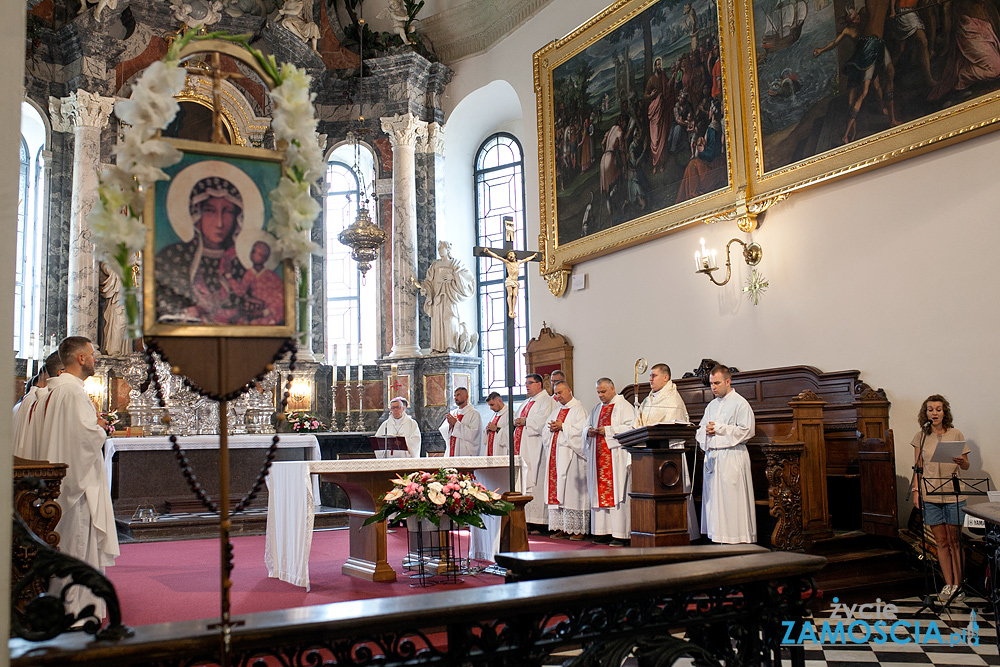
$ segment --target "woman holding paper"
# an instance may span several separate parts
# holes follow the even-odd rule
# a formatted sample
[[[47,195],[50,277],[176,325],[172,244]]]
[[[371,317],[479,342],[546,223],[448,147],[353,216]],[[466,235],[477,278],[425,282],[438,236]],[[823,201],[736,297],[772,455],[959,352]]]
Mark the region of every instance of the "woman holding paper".
[[[944,463],[932,461],[939,442],[964,442],[965,438],[961,431],[953,427],[953,421],[949,403],[943,396],[936,394],[925,399],[917,416],[922,429],[910,440],[915,452],[915,465],[922,468],[923,485],[918,482],[922,477],[915,474],[911,489],[915,507],[920,508],[920,498],[921,488],[926,492],[941,486],[953,477],[960,477],[960,470],[967,470],[970,466],[968,458],[969,448],[965,445],[961,454]],[[931,528],[937,545],[938,558],[946,585],[939,594],[939,599],[948,600],[954,595],[962,579],[961,570],[961,552],[959,542],[959,532],[962,519],[962,509],[966,503],[965,495],[940,495],[936,494],[925,497],[923,505],[923,519],[925,524]]]

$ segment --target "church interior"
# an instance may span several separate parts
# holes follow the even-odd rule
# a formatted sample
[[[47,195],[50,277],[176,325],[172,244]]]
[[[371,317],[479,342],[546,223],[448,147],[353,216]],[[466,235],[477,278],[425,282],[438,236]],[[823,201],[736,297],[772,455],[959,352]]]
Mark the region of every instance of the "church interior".
[[[992,179],[1000,168],[1000,97],[975,87],[974,121],[927,129],[917,145],[885,125],[873,100],[852,116],[845,107],[827,119],[828,127],[858,117],[858,129],[884,142],[857,161],[817,152],[810,163],[828,161],[754,210],[769,181],[757,170],[765,153],[741,68],[752,57],[741,51],[745,18],[728,3],[621,0],[185,0],[6,0],[3,48],[13,55],[0,77],[10,94],[0,101],[4,123],[0,208],[11,215],[14,244],[0,244],[0,282],[0,330],[12,348],[0,397],[13,406],[44,359],[65,336],[88,336],[100,352],[89,392],[99,411],[121,415],[112,437],[119,454],[106,454],[116,517],[127,522],[136,507],[188,511],[194,506],[166,441],[168,432],[192,437],[218,434],[219,406],[192,393],[162,358],[156,364],[165,383],[164,403],[148,381],[146,356],[125,333],[121,278],[101,266],[86,218],[97,199],[97,175],[113,162],[127,125],[114,111],[149,65],[163,58],[185,25],[249,35],[251,46],[310,74],[325,173],[312,190],[321,211],[309,236],[318,249],[306,263],[295,300],[296,360],[278,360],[259,387],[229,404],[230,434],[260,443],[232,451],[233,496],[254,482],[260,457],[275,430],[289,438],[275,457],[279,462],[360,457],[397,396],[404,396],[423,436],[423,456],[441,456],[449,446],[438,430],[462,386],[485,419],[489,393],[525,399],[525,373],[562,369],[586,410],[599,403],[596,384],[608,377],[630,403],[650,393],[637,359],[666,364],[695,424],[713,398],[707,374],[716,363],[733,369],[732,386],[753,405],[758,427],[750,443],[759,543],[789,561],[759,561],[758,569],[791,580],[816,574],[815,553],[841,560],[837,577],[871,566],[848,557],[890,537],[901,552],[876,555],[892,568],[913,566],[899,534],[912,534],[910,488],[921,405],[930,394],[945,395],[970,449],[965,477],[992,489],[1000,455],[985,434],[1000,431],[1000,415],[982,385],[1000,369],[985,332],[1000,326],[1000,300],[990,295],[988,251],[1000,246]],[[622,131],[632,175],[664,151],[671,166],[619,181],[629,201],[604,189],[606,145],[586,138],[592,117],[601,131],[617,122],[618,103],[604,98],[563,153],[566,91],[539,77],[565,75],[544,54],[599,48],[612,10],[629,17],[656,5],[651,34],[692,6],[702,43],[721,45],[725,78],[703,100],[706,125],[724,133],[715,189],[673,199],[677,183],[707,147],[684,133],[680,150],[655,145],[647,119]],[[258,77],[241,61],[223,57],[220,114],[228,145],[272,149],[274,104]],[[181,115],[163,135],[207,142],[212,128],[213,83],[210,64],[199,62],[180,93]],[[303,609],[298,618],[250,623],[259,646],[300,642],[327,620]],[[340,234],[360,218],[361,205],[385,238],[364,273]],[[712,569],[662,560],[652,588],[708,586]],[[496,606],[535,613],[560,604],[558,587],[540,582],[536,592],[513,593]],[[632,590],[627,572],[606,564],[580,587],[580,597]],[[409,624],[423,609],[417,595],[395,605],[377,599],[357,614],[357,628],[391,612]],[[283,390],[287,409],[320,421],[315,450],[279,419]],[[518,252],[513,306],[502,260],[483,257],[481,246]],[[344,507],[348,494],[325,482],[315,504]],[[441,307],[435,269],[447,265],[456,276]],[[263,533],[266,493],[247,529]],[[617,67],[592,76],[614,94]],[[214,467],[211,449],[191,451],[195,466]],[[956,98],[913,122],[917,125],[966,101]],[[457,599],[441,626],[458,622],[466,599]],[[800,148],[824,143],[799,125]],[[162,448],[135,446],[132,436],[165,442]],[[888,593],[886,584],[865,589],[865,601]],[[723,558],[764,558],[763,553],[734,551]],[[783,598],[776,607],[793,614],[799,603]],[[740,251],[751,243],[761,252],[752,262]],[[315,525],[344,526],[335,512]],[[644,100],[642,71],[629,77]],[[701,271],[709,253],[722,272]],[[157,532],[135,519],[135,536]],[[515,358],[513,382],[505,376],[510,352]],[[544,567],[544,557],[510,567]],[[11,552],[8,534],[0,539],[0,553]],[[299,637],[274,629],[295,624]],[[671,178],[669,200],[657,187]],[[351,636],[347,623],[331,636]],[[625,39],[642,45],[642,30]],[[26,650],[15,664],[33,664]]]

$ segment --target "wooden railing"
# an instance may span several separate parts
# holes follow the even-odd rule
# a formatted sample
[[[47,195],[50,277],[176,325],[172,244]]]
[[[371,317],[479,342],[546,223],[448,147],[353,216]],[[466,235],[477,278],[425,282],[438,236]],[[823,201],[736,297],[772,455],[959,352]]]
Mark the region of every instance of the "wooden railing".
[[[243,623],[231,633],[231,664],[245,667],[336,665],[401,665],[405,664],[511,666],[544,665],[567,660],[553,653],[576,652],[571,664],[618,665],[631,654],[642,664],[666,665],[686,654],[706,664],[748,665],[781,664],[782,622],[801,620],[805,603],[814,592],[813,575],[825,564],[825,558],[785,552],[751,554],[422,595],[347,602],[248,615],[234,619]],[[11,664],[16,667],[82,665],[135,666],[221,665],[220,634],[205,620],[136,627],[134,636],[113,643],[73,633],[37,645],[20,639],[10,640]],[[802,664],[802,652],[792,651],[793,661]],[[684,640],[672,634],[684,629]]]

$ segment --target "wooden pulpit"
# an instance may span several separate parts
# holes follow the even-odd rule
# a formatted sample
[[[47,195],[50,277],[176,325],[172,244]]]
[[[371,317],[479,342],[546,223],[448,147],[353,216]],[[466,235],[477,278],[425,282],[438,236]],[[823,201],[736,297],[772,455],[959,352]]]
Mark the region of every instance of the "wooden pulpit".
[[[657,547],[689,544],[686,507],[688,493],[684,491],[683,468],[683,457],[695,444],[694,438],[697,427],[692,425],[660,424],[634,429],[615,437],[631,453],[631,547]],[[685,448],[670,449],[669,442],[683,439]]]

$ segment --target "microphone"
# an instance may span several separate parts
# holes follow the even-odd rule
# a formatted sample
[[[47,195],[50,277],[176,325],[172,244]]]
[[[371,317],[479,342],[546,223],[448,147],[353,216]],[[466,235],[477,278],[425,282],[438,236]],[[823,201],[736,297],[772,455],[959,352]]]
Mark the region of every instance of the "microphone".
[[[921,427],[925,432],[929,432],[932,425],[932,421],[929,419],[923,423]]]
[[[959,482],[959,478],[956,474],[952,474],[952,483],[954,492],[957,496],[961,494]]]

